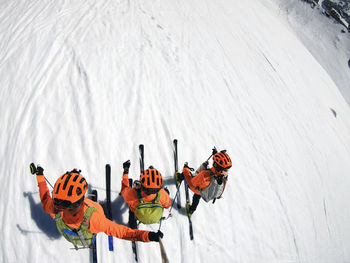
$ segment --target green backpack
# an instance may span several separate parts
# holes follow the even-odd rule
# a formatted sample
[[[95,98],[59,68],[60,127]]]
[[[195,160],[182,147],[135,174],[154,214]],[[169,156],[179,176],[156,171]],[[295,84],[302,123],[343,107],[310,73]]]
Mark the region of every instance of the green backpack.
[[[137,189],[137,196],[139,201],[139,205],[135,208],[135,215],[136,217],[141,223],[146,224],[151,224],[158,223],[162,217],[163,213],[163,208],[161,204],[159,202],[160,198],[160,194],[158,191],[155,198],[153,201],[149,202],[144,201],[141,195],[141,189]]]

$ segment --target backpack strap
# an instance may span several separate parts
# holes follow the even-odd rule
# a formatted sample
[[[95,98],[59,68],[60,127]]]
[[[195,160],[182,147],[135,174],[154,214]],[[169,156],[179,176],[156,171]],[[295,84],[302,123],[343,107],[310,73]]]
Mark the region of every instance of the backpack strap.
[[[80,226],[80,230],[82,228],[87,228],[89,227],[90,219],[91,216],[93,212],[97,211],[96,207],[90,206],[87,204],[86,204],[88,208],[87,209],[84,214],[82,222]]]
[[[216,177],[215,176],[215,175],[213,171],[209,169],[205,169],[208,171],[209,171],[211,179]]]
[[[140,203],[144,203],[144,201],[142,197],[141,191],[140,187],[139,189],[136,189],[136,191],[137,197]]]
[[[159,190],[156,194],[156,196],[152,202],[154,203],[159,202],[161,195]]]
[[[219,200],[221,198],[226,186],[227,180],[227,178],[226,177],[222,178],[224,179],[224,185],[223,190],[219,197],[218,196]]]
[[[61,212],[55,214],[55,219],[53,220],[57,221],[62,219],[61,214]]]

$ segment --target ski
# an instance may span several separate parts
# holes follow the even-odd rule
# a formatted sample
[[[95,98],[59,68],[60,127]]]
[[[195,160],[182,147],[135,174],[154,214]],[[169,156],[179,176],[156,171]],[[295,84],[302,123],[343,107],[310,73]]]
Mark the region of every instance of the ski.
[[[186,203],[185,208],[189,223],[189,232],[190,238],[192,241],[194,237],[193,234],[193,230],[192,221],[190,216],[187,210],[188,205],[190,205],[190,201],[188,185],[185,179],[184,180],[185,189]],[[174,147],[176,154],[174,152],[174,156],[176,156],[175,160],[176,163],[177,161],[177,139],[176,139],[172,142],[174,143]]]
[[[92,249],[92,263],[96,263],[98,262],[97,259],[97,244],[96,240],[97,236],[95,236],[94,244],[93,245],[91,249]],[[97,201],[97,190],[93,190],[92,193],[92,199],[91,197],[92,201],[98,202]]]
[[[135,217],[134,212],[132,212],[129,208],[129,227],[133,229],[137,229],[137,222]],[[138,258],[137,245],[135,241],[132,241],[132,250],[134,254],[135,261],[138,262]],[[133,181],[133,179],[129,178],[129,187],[132,187]]]
[[[189,231],[190,239],[192,240],[194,239],[193,232],[192,221],[190,216],[187,210],[187,208],[186,211],[189,223]],[[184,180],[185,187],[186,199],[186,208],[187,206],[189,204],[190,204],[189,192],[188,185],[186,182],[186,180]]]
[[[175,173],[174,176],[177,189],[178,188],[180,184],[177,179],[177,175],[179,171],[178,170],[178,161],[177,144],[177,139],[174,139],[173,142],[174,150],[173,148],[174,162]],[[178,190],[176,197],[177,208],[180,209],[181,207],[181,200],[180,193]]]
[[[144,170],[144,146],[145,145],[141,144],[139,146],[139,152],[140,158],[139,156],[140,166],[140,172],[142,173]],[[133,229],[137,229],[137,220],[136,220],[134,212],[132,212],[129,208],[129,227]],[[132,250],[134,254],[135,261],[138,262],[138,254],[137,245],[136,241],[132,241]],[[129,179],[129,187],[132,187],[133,181],[132,179]]]
[[[164,246],[162,242],[162,240],[160,237],[159,243],[160,247],[160,251],[162,260],[162,263],[169,263],[169,260],[166,253]]]
[[[111,185],[111,168],[110,164],[106,164],[106,202],[107,218],[110,220],[112,220],[111,199],[111,191],[110,193]],[[113,245],[113,236],[109,235],[108,237],[109,251],[113,251],[114,250]]]
[[[139,145],[140,162],[140,170],[142,174],[144,171],[144,145],[142,144]]]

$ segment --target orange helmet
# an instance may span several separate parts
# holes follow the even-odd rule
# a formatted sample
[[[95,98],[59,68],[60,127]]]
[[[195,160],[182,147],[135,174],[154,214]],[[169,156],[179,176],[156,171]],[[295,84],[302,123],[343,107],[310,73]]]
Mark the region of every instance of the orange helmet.
[[[231,168],[232,164],[232,162],[229,156],[226,152],[226,150],[224,150],[217,153],[213,156],[213,161],[214,161],[213,165],[215,169],[219,172],[222,172]]]
[[[84,177],[80,175],[80,171],[75,169],[70,172],[66,172],[66,173],[59,177],[55,184],[53,192],[54,204],[57,207],[66,208],[71,207],[69,208],[79,207],[83,200],[84,200],[84,196],[87,190],[87,183]]]
[[[140,177],[141,184],[143,189],[147,191],[148,193],[155,192],[159,191],[159,190],[163,185],[163,181],[161,173],[157,170],[151,166],[143,172]]]

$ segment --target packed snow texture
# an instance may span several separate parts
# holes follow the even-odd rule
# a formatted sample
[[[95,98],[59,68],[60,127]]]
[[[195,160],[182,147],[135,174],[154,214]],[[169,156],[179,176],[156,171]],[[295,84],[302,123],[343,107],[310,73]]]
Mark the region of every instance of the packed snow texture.
[[[199,166],[210,154],[213,146],[227,150],[233,161],[228,183],[222,199],[212,204],[201,201],[193,216],[194,240],[189,239],[188,222],[183,209],[173,209],[172,217],[162,223],[165,249],[171,262],[350,262],[350,212],[348,205],[350,194],[350,109],[331,76],[335,73],[318,61],[330,59],[328,52],[318,58],[308,50],[295,32],[285,21],[285,14],[274,1],[132,0],[106,1],[6,1],[0,2],[0,82],[1,152],[0,233],[2,238],[0,253],[0,262],[88,262],[89,251],[71,249],[72,245],[59,235],[53,220],[42,211],[36,180],[29,172],[29,163],[34,162],[43,166],[48,180],[52,183],[63,173],[75,167],[81,169],[91,188],[98,190],[100,202],[105,199],[104,165],[110,162],[112,169],[112,203],[114,222],[127,225],[127,207],[119,194],[123,161],[130,159],[132,164],[130,174],[136,180],[139,175],[137,144],[145,143],[145,165],[152,165],[162,173],[173,198],[175,191],[173,176],[172,139],[178,138],[180,168],[186,160],[193,167]],[[114,238],[115,252],[109,252],[107,236],[101,232],[98,236],[98,257],[100,262],[133,262],[131,242]],[[160,262],[159,246],[155,243],[139,243],[140,262]],[[315,27],[315,46],[327,48],[316,36],[323,34],[323,27]],[[158,229],[158,225],[148,226],[140,225],[141,229]],[[334,52],[349,52],[341,47]]]

